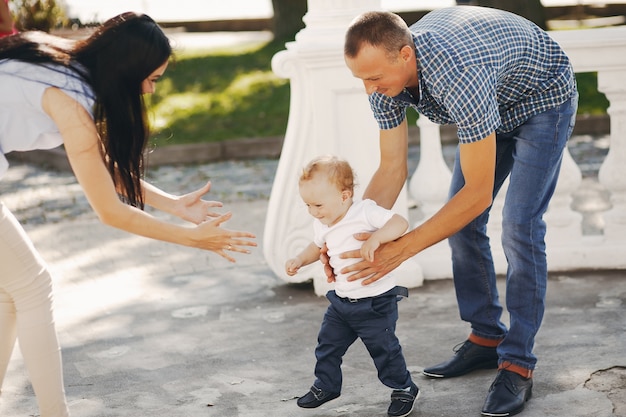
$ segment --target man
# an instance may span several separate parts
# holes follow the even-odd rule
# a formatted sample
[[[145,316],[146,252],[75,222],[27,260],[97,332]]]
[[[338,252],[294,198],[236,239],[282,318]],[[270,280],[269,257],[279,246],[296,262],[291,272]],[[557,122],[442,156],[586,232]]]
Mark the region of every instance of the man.
[[[563,150],[573,129],[578,97],[572,68],[561,48],[540,28],[519,16],[499,10],[461,5],[433,11],[409,28],[399,16],[386,12],[368,12],[357,17],[347,30],[344,51],[346,63],[354,76],[362,80],[380,130],[381,161],[363,196],[389,208],[393,205],[407,178],[407,134],[406,107],[412,107],[436,123],[457,125],[459,141],[448,201],[434,216],[401,238],[380,247],[373,262],[359,261],[342,272],[355,272],[350,280],[363,279],[365,285],[375,281],[417,253],[448,237],[451,248],[455,286],[461,318],[471,324],[471,335],[449,361],[424,369],[424,375],[440,378],[460,376],[477,369],[498,368],[498,373],[488,392],[482,411],[484,416],[508,416],[521,412],[531,395],[533,371],[537,360],[533,353],[534,339],[543,317],[547,275],[544,214],[557,182]],[[492,200],[508,176],[510,180],[503,213],[502,242],[508,263],[506,303],[510,316],[510,329],[501,322],[502,312],[486,227]],[[346,252],[343,257],[359,257],[358,252]]]

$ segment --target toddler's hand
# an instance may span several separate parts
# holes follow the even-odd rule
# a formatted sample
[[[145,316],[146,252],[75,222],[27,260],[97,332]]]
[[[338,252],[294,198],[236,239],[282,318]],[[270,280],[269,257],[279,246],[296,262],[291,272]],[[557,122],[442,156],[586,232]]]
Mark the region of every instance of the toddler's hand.
[[[286,272],[289,276],[293,276],[297,273],[301,266],[301,262],[296,258],[292,258],[287,261],[285,266]]]
[[[374,262],[374,254],[376,250],[380,246],[380,242],[378,240],[369,238],[371,239],[366,240],[361,247],[360,252],[363,259],[369,262]]]

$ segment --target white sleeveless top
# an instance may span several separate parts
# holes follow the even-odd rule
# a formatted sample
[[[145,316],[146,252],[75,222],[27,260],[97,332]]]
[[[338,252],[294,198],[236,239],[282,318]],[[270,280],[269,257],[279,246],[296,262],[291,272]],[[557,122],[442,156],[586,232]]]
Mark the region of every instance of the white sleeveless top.
[[[57,127],[50,117],[45,113],[42,107],[42,98],[46,89],[50,87],[56,87],[62,90],[86,109],[93,116],[92,110],[95,99],[90,86],[85,83],[76,72],[61,66],[47,64],[43,65],[31,64],[15,60],[0,60],[0,178],[4,175],[9,165],[4,155],[13,151],[24,151],[38,149],[50,149],[61,145],[63,141]]]

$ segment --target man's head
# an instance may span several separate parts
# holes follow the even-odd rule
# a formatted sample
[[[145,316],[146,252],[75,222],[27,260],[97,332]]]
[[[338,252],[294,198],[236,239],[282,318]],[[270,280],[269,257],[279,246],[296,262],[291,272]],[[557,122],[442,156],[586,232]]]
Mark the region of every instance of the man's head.
[[[347,65],[355,77],[363,81],[367,94],[378,92],[392,97],[398,95],[404,88],[417,86],[417,69],[413,39],[408,27],[398,15],[388,12],[375,11],[363,13],[353,20],[346,33],[344,48],[344,57]]]

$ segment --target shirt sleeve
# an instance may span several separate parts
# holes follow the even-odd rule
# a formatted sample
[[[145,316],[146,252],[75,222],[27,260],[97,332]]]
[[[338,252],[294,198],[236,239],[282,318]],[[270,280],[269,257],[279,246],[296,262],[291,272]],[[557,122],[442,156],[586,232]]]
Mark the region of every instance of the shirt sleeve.
[[[375,119],[378,125],[381,130],[388,130],[399,126],[404,120],[406,116],[406,106],[390,97],[375,92],[369,95],[369,102]]]
[[[314,235],[313,242],[315,245],[321,248],[325,243],[325,232],[328,228],[318,220],[314,218],[313,225]]]
[[[395,213],[391,210],[386,209],[378,205],[372,200],[367,199],[363,201],[363,211],[368,222],[372,226],[377,230],[384,226],[393,216]]]
[[[496,82],[496,72],[487,66],[469,66],[456,71],[454,77],[449,79],[448,86],[442,97],[444,106],[457,126],[458,130],[458,136],[460,143],[468,143],[475,142],[484,138],[495,131],[501,123],[497,101]]]

